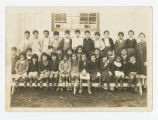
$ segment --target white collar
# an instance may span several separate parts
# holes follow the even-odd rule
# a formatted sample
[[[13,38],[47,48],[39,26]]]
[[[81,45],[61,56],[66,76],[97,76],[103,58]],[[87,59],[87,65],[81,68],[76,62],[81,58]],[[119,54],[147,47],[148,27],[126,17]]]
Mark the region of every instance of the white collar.
[[[114,60],[114,64],[118,67],[121,67],[122,66],[121,62],[119,63],[115,61]]]

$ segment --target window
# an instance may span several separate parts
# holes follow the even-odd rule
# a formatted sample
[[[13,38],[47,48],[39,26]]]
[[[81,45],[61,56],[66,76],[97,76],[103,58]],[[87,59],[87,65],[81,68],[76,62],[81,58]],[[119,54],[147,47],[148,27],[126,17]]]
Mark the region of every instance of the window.
[[[86,13],[80,13],[80,24],[96,24],[96,13],[88,13],[90,14]]]
[[[66,23],[66,13],[61,13],[59,14],[55,14],[55,23]]]

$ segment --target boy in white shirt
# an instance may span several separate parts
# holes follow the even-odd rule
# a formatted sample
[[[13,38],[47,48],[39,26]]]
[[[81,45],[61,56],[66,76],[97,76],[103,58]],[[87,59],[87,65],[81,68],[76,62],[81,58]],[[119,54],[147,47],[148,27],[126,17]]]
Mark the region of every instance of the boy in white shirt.
[[[50,42],[51,42],[49,35],[49,31],[48,30],[44,30],[43,32],[44,36],[42,43],[43,43],[42,46],[42,52],[47,52],[48,50],[48,46],[50,46]]]
[[[94,35],[95,39],[94,40],[94,44],[95,48],[97,48],[102,51],[105,47],[104,43],[103,42],[100,38],[100,33],[99,32],[95,32]]]
[[[82,47],[83,45],[83,39],[81,39],[80,34],[80,30],[75,30],[75,36],[77,37],[73,38],[72,43],[72,49],[76,50],[77,46],[81,45]]]

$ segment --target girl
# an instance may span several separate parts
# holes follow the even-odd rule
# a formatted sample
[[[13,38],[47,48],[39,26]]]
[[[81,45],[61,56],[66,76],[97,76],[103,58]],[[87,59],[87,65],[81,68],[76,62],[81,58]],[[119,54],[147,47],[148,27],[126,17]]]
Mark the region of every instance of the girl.
[[[83,52],[83,48],[80,44],[76,49],[76,52],[78,60],[81,61],[81,56]]]
[[[66,52],[68,56],[68,58],[71,62],[73,50],[74,49],[68,48]]]
[[[43,82],[46,81],[47,85],[47,89],[49,86],[49,82],[50,68],[50,62],[49,62],[47,53],[44,52],[43,54],[42,52],[41,61],[39,62],[38,69],[40,76],[39,78],[40,82],[40,88],[44,87],[43,86]]]
[[[110,63],[108,59],[107,60],[107,56],[103,56],[102,58],[102,62],[100,64],[101,73],[102,77],[102,88],[104,88],[104,84],[106,81],[107,85],[108,90],[110,90],[110,81],[112,74],[110,68]]]
[[[29,65],[29,72],[28,76],[30,81],[30,87],[32,87],[32,82],[35,81],[35,85],[37,88],[38,84],[38,76],[39,78],[38,69],[38,55],[37,54],[33,54],[31,60],[31,61]]]
[[[123,81],[124,77],[123,66],[121,62],[121,58],[118,54],[115,58],[114,62],[113,63],[112,68],[113,74],[115,78],[115,89],[117,92],[118,88],[118,83],[120,79],[121,86],[119,87],[123,87]]]

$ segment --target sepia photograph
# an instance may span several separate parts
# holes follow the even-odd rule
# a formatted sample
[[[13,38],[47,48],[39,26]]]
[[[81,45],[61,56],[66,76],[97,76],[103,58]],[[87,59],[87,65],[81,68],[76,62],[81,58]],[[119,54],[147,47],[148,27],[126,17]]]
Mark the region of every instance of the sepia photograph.
[[[27,111],[31,112],[36,111],[63,111],[67,112],[82,111],[105,111],[109,112],[114,111],[152,111],[152,57],[153,25],[153,12],[151,6],[44,6],[34,6],[30,7],[24,6],[10,6],[5,8],[5,70],[5,95],[6,111],[12,112]]]

